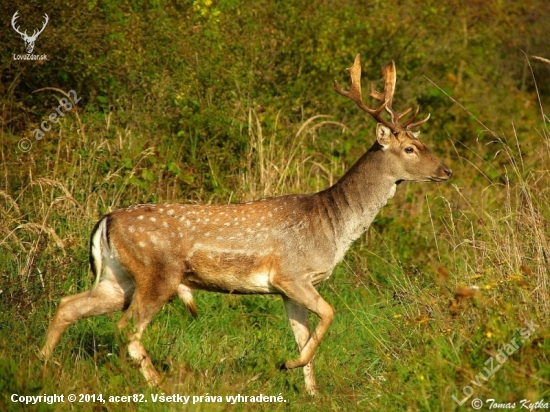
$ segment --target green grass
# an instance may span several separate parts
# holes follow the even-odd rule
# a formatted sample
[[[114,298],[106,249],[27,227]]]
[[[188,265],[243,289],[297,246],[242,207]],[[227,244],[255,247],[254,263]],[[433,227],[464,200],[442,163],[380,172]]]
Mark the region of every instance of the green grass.
[[[343,128],[317,116],[296,124],[286,122],[283,133],[250,111],[248,128],[241,131],[247,146],[243,156],[232,161],[243,166],[227,173],[211,163],[209,176],[197,175],[192,156],[187,164],[172,164],[168,155],[170,145],[148,148],[120,125],[97,119],[92,113],[68,118],[27,153],[16,151],[18,136],[2,135],[2,157],[15,160],[3,163],[0,191],[0,331],[0,410],[181,410],[181,404],[151,404],[150,394],[205,396],[282,395],[286,403],[251,404],[201,403],[183,408],[191,410],[375,410],[445,411],[470,409],[470,400],[460,407],[451,398],[463,399],[463,388],[485,369],[487,359],[519,335],[527,319],[540,325],[487,382],[483,381],[471,397],[509,402],[550,397],[550,336],[547,321],[549,312],[550,196],[547,183],[550,176],[550,136],[546,119],[522,134],[493,135],[494,145],[463,148],[458,142],[429,144],[456,173],[448,184],[403,184],[365,236],[355,243],[343,262],[318,290],[336,310],[336,317],[316,355],[316,373],[321,396],[313,398],[304,393],[301,370],[279,371],[278,366],[298,353],[280,298],[271,296],[229,296],[197,292],[195,297],[200,316],[194,320],[177,299],[166,305],[147,328],[143,341],[164,380],[160,388],[150,389],[128,357],[114,329],[120,314],[84,319],[69,328],[46,368],[36,356],[60,298],[89,288],[93,282],[87,268],[88,235],[99,214],[136,202],[167,201],[227,203],[283,193],[312,192],[334,182],[356,157],[353,150],[343,157],[333,154],[334,144],[354,137],[338,134]],[[63,404],[24,407],[9,400],[12,393],[27,395],[84,393],[110,395],[144,394],[149,403]],[[211,147],[210,158],[232,155]]]

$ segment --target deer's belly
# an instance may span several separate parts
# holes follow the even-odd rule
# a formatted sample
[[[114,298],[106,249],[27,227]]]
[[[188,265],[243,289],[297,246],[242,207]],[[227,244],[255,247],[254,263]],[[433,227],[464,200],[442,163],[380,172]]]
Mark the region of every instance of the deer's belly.
[[[186,263],[187,269],[183,276],[182,282],[191,288],[226,293],[246,294],[263,293],[277,293],[276,289],[271,286],[270,279],[274,276],[277,265],[277,258],[271,255],[258,255],[243,251],[214,248],[197,248],[193,252]]]

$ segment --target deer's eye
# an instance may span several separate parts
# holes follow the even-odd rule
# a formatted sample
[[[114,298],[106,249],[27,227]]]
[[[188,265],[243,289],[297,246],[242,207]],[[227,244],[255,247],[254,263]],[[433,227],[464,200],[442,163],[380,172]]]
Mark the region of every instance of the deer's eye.
[[[406,153],[409,154],[415,153],[414,152],[414,148],[410,147],[406,147],[405,150]]]

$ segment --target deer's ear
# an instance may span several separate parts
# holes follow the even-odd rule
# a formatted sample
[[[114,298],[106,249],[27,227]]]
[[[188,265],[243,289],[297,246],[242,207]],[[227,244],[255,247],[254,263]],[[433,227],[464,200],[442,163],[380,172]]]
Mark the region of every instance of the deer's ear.
[[[377,124],[376,134],[377,140],[380,145],[381,145],[383,149],[385,149],[390,145],[391,139],[391,133],[392,135],[391,129],[384,125],[380,123]]]

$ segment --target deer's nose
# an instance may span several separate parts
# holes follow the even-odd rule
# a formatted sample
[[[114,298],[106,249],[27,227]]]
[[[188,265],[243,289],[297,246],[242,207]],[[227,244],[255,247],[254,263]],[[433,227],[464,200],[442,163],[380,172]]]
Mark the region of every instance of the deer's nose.
[[[452,174],[453,174],[451,169],[446,167],[444,169],[444,173],[449,177],[447,178],[451,178]]]

